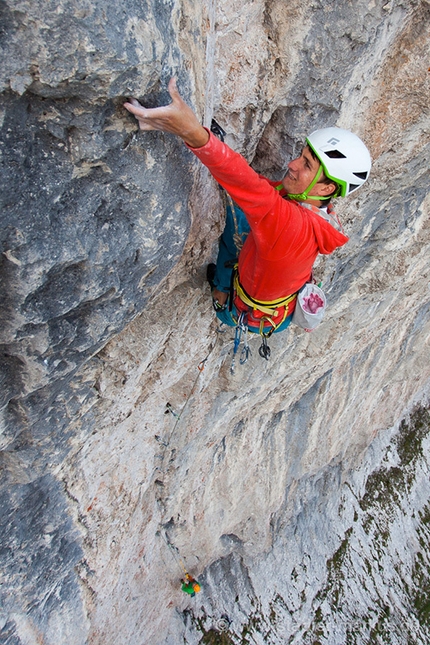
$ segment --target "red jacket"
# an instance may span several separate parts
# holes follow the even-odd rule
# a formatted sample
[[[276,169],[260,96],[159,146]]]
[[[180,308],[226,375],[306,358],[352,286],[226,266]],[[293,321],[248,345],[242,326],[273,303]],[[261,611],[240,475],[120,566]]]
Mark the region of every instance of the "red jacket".
[[[261,301],[270,301],[285,297],[298,291],[310,277],[313,265],[318,253],[328,254],[349,241],[347,237],[316,213],[293,201],[283,199],[282,194],[273,187],[273,183],[257,174],[240,154],[236,153],[210,133],[210,139],[204,147],[190,149],[209,170],[216,180],[231,196],[247,217],[251,230],[239,255],[239,272],[241,284],[250,296]]]

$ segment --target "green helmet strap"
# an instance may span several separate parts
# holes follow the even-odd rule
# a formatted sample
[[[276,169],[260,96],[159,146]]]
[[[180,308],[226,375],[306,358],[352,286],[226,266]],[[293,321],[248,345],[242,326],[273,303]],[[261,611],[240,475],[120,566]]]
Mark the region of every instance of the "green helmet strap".
[[[315,196],[309,196],[309,193],[315,185],[323,172],[322,164],[320,164],[315,176],[308,188],[300,194],[288,194],[289,198],[300,201],[304,201],[308,199],[319,201],[321,201],[328,198],[327,197]]]

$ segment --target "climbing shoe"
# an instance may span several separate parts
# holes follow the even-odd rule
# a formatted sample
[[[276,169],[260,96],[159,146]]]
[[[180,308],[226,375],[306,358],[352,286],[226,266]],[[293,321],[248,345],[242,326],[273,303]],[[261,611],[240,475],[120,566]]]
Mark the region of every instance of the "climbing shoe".
[[[213,299],[212,302],[213,308],[215,312],[219,312],[224,311],[227,309],[227,304],[221,304],[217,299]]]
[[[216,270],[216,264],[210,263],[207,267],[206,277],[212,292],[216,287],[214,281],[215,274]],[[220,312],[226,310],[228,304],[221,304],[217,299],[213,298],[212,300],[213,308],[215,312]]]

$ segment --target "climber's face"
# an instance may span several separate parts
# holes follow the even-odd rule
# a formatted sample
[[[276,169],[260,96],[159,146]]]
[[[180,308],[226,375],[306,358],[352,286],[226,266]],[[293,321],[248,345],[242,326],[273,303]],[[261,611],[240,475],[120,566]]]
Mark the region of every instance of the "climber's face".
[[[320,171],[320,165],[318,161],[314,159],[308,146],[304,146],[300,156],[292,161],[288,165],[288,171],[282,182],[283,185],[287,192],[293,194],[300,194],[304,192],[312,182],[315,177],[316,173]],[[325,194],[321,191],[324,185],[316,183],[309,194],[315,196]]]

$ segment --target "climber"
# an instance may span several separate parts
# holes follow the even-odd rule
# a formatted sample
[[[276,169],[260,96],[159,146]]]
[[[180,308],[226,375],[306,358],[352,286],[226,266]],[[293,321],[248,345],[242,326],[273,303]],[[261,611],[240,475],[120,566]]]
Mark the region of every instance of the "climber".
[[[333,127],[315,131],[308,137],[299,157],[288,164],[288,170],[282,182],[274,182],[257,174],[240,154],[236,153],[200,124],[195,114],[179,95],[175,79],[171,79],[168,89],[173,103],[158,108],[146,109],[134,98],[123,106],[135,116],[142,131],[159,130],[178,135],[207,168],[232,199],[228,204],[225,230],[221,239],[217,266],[209,265],[207,277],[211,285],[214,305],[219,319],[226,324],[236,326],[240,313],[245,312],[248,329],[267,337],[273,332],[285,329],[290,324],[299,289],[311,280],[313,265],[318,253],[329,254],[348,241],[329,204],[331,198],[350,195],[367,180],[371,165],[370,154],[362,141],[351,132]]]
[[[191,574],[185,573],[184,579],[181,580],[182,585],[181,590],[193,597],[197,593],[201,591],[201,587],[199,583],[193,578]]]

